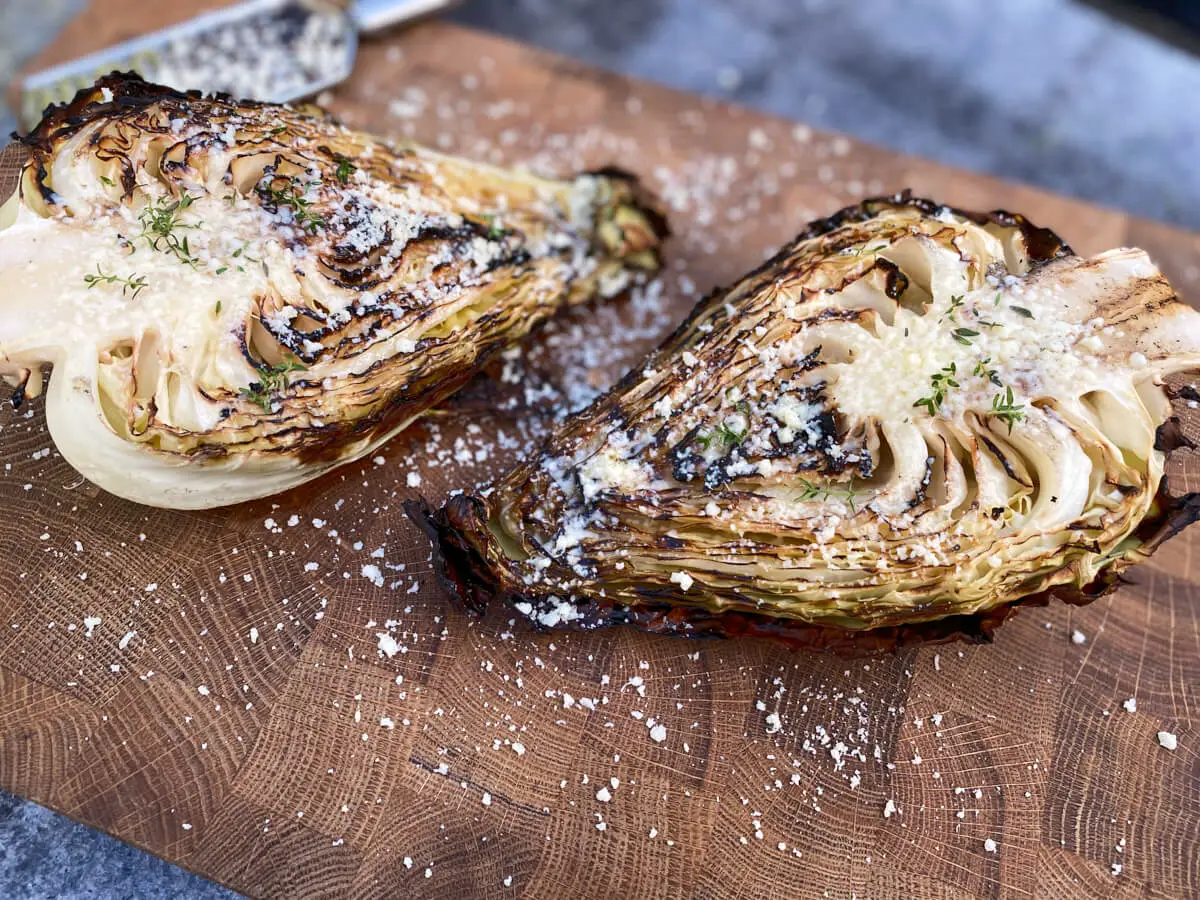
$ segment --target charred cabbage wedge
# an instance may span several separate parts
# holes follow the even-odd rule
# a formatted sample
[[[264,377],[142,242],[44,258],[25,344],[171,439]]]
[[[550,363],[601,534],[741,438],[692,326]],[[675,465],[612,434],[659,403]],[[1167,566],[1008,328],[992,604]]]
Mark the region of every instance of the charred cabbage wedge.
[[[394,145],[344,127],[314,108],[298,109],[177,93],[130,76],[109,76],[48,115],[25,141],[29,154],[17,191],[0,214],[0,372],[26,397],[41,392],[44,363],[55,367],[46,400],[47,423],[59,452],[87,478],[112,493],[149,505],[186,508],[218,506],[273,494],[368,453],[476,373],[487,359],[565,305],[621,291],[636,275],[656,268],[664,223],[630,177],[611,170],[558,182],[452,158],[412,145]]]
[[[487,497],[455,496],[443,509],[409,508],[436,541],[447,587],[475,609],[499,595],[539,626],[582,628],[625,622],[658,632],[773,635],[796,646],[868,651],[956,635],[985,640],[1016,604],[1055,596],[1081,603],[1113,585],[1118,574],[1195,516],[1195,496],[1170,499],[1163,478],[1170,403],[1162,381],[1170,373],[1200,368],[1200,314],[1181,303],[1144,251],[1120,248],[1085,260],[1052,234],[1008,213],[972,214],[903,196],[866,202],[813,224],[764,266],[702,302],[660,349],[593,406],[566,422],[537,455],[501,479]]]

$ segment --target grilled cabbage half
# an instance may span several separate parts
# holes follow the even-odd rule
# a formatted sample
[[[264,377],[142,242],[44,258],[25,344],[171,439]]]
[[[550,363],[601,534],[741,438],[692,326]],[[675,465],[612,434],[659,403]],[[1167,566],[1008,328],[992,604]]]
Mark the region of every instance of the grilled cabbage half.
[[[1119,572],[1195,516],[1195,496],[1172,499],[1165,491],[1163,425],[1173,415],[1163,377],[1200,366],[1200,314],[1181,303],[1144,251],[1120,248],[1087,260],[1076,255],[1053,234],[1005,212],[979,216],[901,195],[867,202],[812,224],[775,257],[732,287],[709,296],[644,364],[552,436],[540,454],[504,476],[486,497],[455,496],[438,512],[413,505],[409,511],[436,541],[446,586],[474,609],[499,595],[539,626],[581,628],[625,622],[658,632],[772,635],[795,646],[871,652],[915,641],[963,636],[984,641],[1016,604],[1055,596],[1082,603],[1113,585]]]
[[[114,494],[154,506],[193,508],[225,505],[282,491],[371,451],[475,374],[486,360],[565,305],[617,293],[640,273],[656,269],[664,222],[630,177],[613,170],[559,182],[448,157],[414,145],[395,145],[343,127],[314,107],[300,109],[179,93],[129,76],[108,76],[47,116],[25,141],[29,154],[16,192],[0,214],[0,373],[18,387],[17,399],[41,392],[43,363],[55,366],[46,401],[48,427],[60,453],[88,479]]]

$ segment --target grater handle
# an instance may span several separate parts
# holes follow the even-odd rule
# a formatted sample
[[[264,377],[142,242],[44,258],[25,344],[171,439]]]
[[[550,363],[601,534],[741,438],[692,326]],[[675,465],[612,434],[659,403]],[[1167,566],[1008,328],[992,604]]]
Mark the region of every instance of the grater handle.
[[[456,4],[457,0],[354,0],[350,13],[358,32],[369,33],[445,10]]]

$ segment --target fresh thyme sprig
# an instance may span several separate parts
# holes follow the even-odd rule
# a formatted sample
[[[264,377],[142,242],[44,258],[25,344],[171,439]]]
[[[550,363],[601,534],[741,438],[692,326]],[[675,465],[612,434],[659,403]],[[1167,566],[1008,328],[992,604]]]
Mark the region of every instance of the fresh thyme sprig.
[[[294,178],[285,182],[281,189],[268,184],[260,184],[258,190],[275,207],[289,207],[293,212],[293,220],[296,225],[313,233],[326,225],[325,219],[312,210],[312,202],[304,196],[313,183],[303,183]]]
[[[930,396],[919,399],[912,406],[917,407],[925,407],[931,416],[935,415],[944,401],[949,388],[958,388],[959,384],[956,379],[956,363],[952,362],[939,372],[931,376],[931,385],[932,391]]]
[[[486,234],[487,240],[497,240],[502,238],[509,233],[509,230],[504,228],[498,224],[498,217],[493,214],[486,214],[481,216],[488,227]]]
[[[173,255],[181,262],[194,268],[199,262],[191,252],[187,236],[179,237],[178,231],[197,227],[180,221],[181,215],[191,206],[195,198],[185,193],[179,200],[170,200],[163,198],[151,201],[139,214],[139,220],[143,229],[133,240],[145,238],[151,249]]]
[[[954,322],[957,311],[964,305],[964,295],[952,295],[950,299],[950,305],[947,311],[942,318],[948,318]]]
[[[853,513],[857,512],[855,502],[856,491],[854,487],[854,480],[852,476],[844,487],[827,484],[817,484],[802,476],[799,481],[803,489],[800,500],[805,501],[819,499],[823,501],[836,497],[845,501]]]
[[[721,422],[716,428],[717,436],[726,444],[730,446],[739,446],[745,441],[749,434],[749,429],[748,425],[743,431],[737,431],[725,422]]]
[[[1000,379],[996,369],[989,368],[991,361],[990,357],[987,357],[977,363],[973,371],[973,375],[984,378],[998,387],[1004,386]]]
[[[240,390],[238,395],[261,406],[263,410],[269,412],[273,396],[285,389],[288,383],[286,376],[290,372],[306,370],[304,365],[295,361],[286,361],[277,365],[257,367],[259,380]]]
[[[1024,404],[1018,404],[1014,402],[1014,396],[1011,386],[1007,386],[1004,391],[993,396],[992,401],[992,408],[989,414],[1006,422],[1009,430],[1010,435],[1015,424],[1025,419]]]
[[[83,279],[88,288],[93,288],[100,284],[118,284],[122,286],[121,291],[123,295],[132,290],[132,299],[136,299],[139,293],[149,285],[145,278],[134,273],[128,277],[124,277],[104,273],[97,263],[97,272],[93,274],[86,274]]]
[[[352,174],[356,171],[356,167],[349,158],[339,155],[335,157],[337,163],[337,167],[335,171],[335,175],[338,181],[343,185],[347,184]]]

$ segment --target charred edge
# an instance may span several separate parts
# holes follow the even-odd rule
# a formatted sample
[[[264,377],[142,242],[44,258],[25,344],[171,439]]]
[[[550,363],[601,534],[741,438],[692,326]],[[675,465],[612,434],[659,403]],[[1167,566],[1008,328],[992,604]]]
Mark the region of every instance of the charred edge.
[[[665,208],[660,198],[643,183],[635,174],[616,166],[605,166],[584,173],[626,185],[630,193],[630,203],[645,217],[659,245],[672,234]]]
[[[47,151],[54,138],[62,132],[74,129],[117,108],[124,115],[137,112],[162,101],[187,102],[202,101],[210,106],[234,103],[243,108],[261,108],[278,105],[263,102],[236,98],[221,92],[206,93],[196,90],[182,92],[166,86],[147,81],[133,71],[113,71],[96,80],[94,84],[78,91],[72,99],[60,104],[52,104],[47,107],[40,122],[30,133],[20,139],[28,146]],[[101,99],[105,88],[112,92],[112,100],[106,102]],[[320,109],[309,105],[307,109]]]
[[[184,100],[189,96],[166,87],[148,82],[135,73],[115,71],[98,79],[94,85],[79,90],[72,99],[61,104],[52,104],[46,108],[42,119],[34,129],[20,140],[29,148],[43,152],[50,152],[54,142],[63,132],[73,130],[99,116],[102,112],[115,106],[128,110],[143,109],[165,98]],[[113,98],[109,103],[101,103],[102,92],[106,88],[112,92]]]
[[[591,630],[624,624],[655,635],[695,638],[755,638],[796,651],[828,653],[846,657],[875,656],[921,646],[960,642],[983,644],[993,642],[996,629],[1025,606],[1042,607],[1054,600],[1082,606],[1110,593],[1122,583],[1121,572],[1134,561],[1125,559],[1114,562],[1082,589],[1057,586],[979,614],[949,616],[925,622],[863,630],[855,630],[778,618],[765,614],[746,612],[714,612],[703,608],[650,601],[633,606],[620,605],[608,600],[594,600],[576,607],[581,616],[562,627],[571,630]],[[511,604],[525,600],[538,608],[541,597],[510,595],[503,598]],[[1193,517],[1200,514],[1200,498],[1192,506]],[[535,622],[537,630],[548,630]]]
[[[465,538],[465,534],[483,526],[484,516],[483,504],[475,498],[457,494],[441,509],[434,511],[424,499],[405,501],[403,505],[406,514],[430,540],[433,548],[434,568],[440,583],[449,595],[471,613],[482,614],[487,608],[489,601],[499,593],[499,586],[482,554]]]
[[[959,641],[977,644],[993,642],[996,629],[1024,607],[1046,607],[1052,600],[1081,607],[1107,595],[1125,583],[1123,572],[1187,526],[1200,519],[1200,492],[1171,498],[1164,478],[1155,502],[1159,513],[1143,521],[1133,535],[1141,542],[1137,550],[1111,562],[1089,584],[1079,587],[1058,585],[979,614],[950,616],[925,622],[863,630],[855,630],[795,621],[752,612],[723,612],[650,600],[630,607],[604,597],[576,605],[581,617],[561,627],[571,630],[591,630],[624,624],[652,634],[693,638],[756,638],[797,651],[819,652],[851,657],[876,656],[914,647]],[[406,510],[433,542],[438,573],[447,591],[470,611],[480,612],[491,599],[502,599],[511,605],[523,601],[539,608],[543,597],[503,590],[483,554],[471,543],[468,536],[484,526],[485,506],[480,500],[462,495],[452,498],[446,508],[432,514],[425,503],[406,502]],[[537,630],[553,630],[534,622]]]
[[[893,195],[869,198],[858,204],[847,206],[828,217],[812,221],[785,250],[789,252],[800,242],[825,235],[847,224],[865,222],[890,209],[905,207],[913,208],[928,216],[936,216],[947,211],[980,225],[992,224],[1018,229],[1026,241],[1031,259],[1035,262],[1043,262],[1063,256],[1074,255],[1070,247],[1052,230],[1035,226],[1023,216],[1000,210],[982,213],[937,203],[929,199],[914,197],[910,189],[905,189]]]
[[[1142,542],[1139,550],[1143,557],[1150,555],[1164,542],[1200,519],[1200,492],[1192,492],[1173,497],[1169,491],[1168,479],[1165,474],[1161,480],[1155,502],[1162,511],[1159,516],[1145,518],[1135,531],[1134,536]]]
[[[985,213],[964,210],[938,203],[930,199],[913,197],[910,189],[905,189],[893,195],[869,198],[858,204],[847,206],[830,216],[813,220],[793,239],[772,256],[730,285],[718,286],[700,299],[681,323],[640,366],[636,367],[608,393],[615,393],[637,380],[635,376],[652,360],[655,353],[664,353],[690,333],[698,321],[717,302],[731,293],[736,286],[761,278],[786,262],[802,243],[828,234],[846,225],[866,222],[892,209],[911,208],[931,217],[949,212],[980,225],[991,223],[1019,229],[1025,237],[1033,269],[1056,258],[1074,255],[1074,251],[1054,231],[1036,226],[1020,215],[998,210]],[[894,286],[889,272],[889,293]]]
[[[909,286],[909,279],[900,269],[897,265],[884,257],[879,257],[873,267],[885,273],[885,293],[890,299],[898,301]]]
[[[449,374],[436,384],[414,385],[409,393],[397,393],[387,398],[385,402],[366,415],[352,421],[338,421],[308,433],[302,443],[289,448],[288,452],[297,454],[302,464],[340,460],[343,447],[359,440],[373,437],[392,429],[406,417],[432,407],[467,383],[478,371],[477,366],[466,366],[454,374]],[[495,354],[487,353],[480,356],[483,360]]]
[[[1182,448],[1196,450],[1197,445],[1184,431],[1179,417],[1172,415],[1156,429],[1154,448],[1160,452],[1169,453]]]

